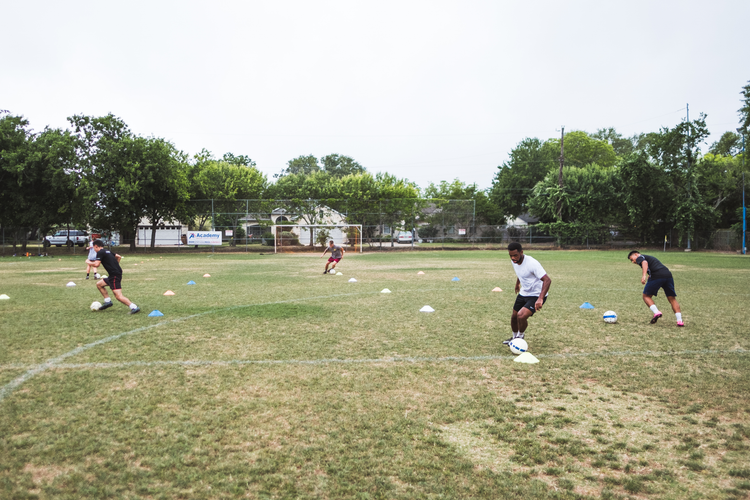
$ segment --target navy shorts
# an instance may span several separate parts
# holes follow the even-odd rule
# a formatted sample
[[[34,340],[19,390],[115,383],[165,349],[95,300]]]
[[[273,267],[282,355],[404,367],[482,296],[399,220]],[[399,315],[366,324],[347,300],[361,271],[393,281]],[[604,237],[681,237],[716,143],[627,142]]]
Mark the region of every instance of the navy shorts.
[[[663,289],[667,297],[676,297],[673,278],[663,278],[659,279],[649,279],[644,287],[643,294],[649,296],[657,296],[659,288],[663,288]]]
[[[103,279],[106,285],[110,287],[113,290],[121,290],[121,285],[122,275],[112,275]]]
[[[518,312],[524,307],[528,309],[534,314],[536,310],[535,308],[535,304],[539,296],[527,296],[517,295],[517,297],[513,307],[514,311]],[[542,303],[546,303],[547,297],[545,296]]]

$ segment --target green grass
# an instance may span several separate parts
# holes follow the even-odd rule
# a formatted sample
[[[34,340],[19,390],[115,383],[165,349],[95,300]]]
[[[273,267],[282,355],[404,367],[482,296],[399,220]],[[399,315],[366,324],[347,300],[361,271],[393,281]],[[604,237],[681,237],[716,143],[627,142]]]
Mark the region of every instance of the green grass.
[[[82,258],[0,258],[0,291],[12,299],[0,302],[0,389],[46,360],[84,348],[30,377],[0,400],[0,498],[742,498],[750,487],[750,375],[748,321],[750,260],[735,255],[667,253],[662,258],[673,272],[687,328],[678,329],[664,296],[656,299],[665,316],[654,326],[641,299],[640,273],[623,252],[532,251],[554,280],[545,309],[531,319],[527,339],[540,364],[520,366],[500,343],[508,335],[515,277],[506,251],[427,252],[347,255],[341,265],[344,276],[323,276],[323,260],[311,255],[208,254],[128,255],[124,260],[124,293],[144,310],[132,317],[121,303],[102,313],[89,312],[88,304],[99,299],[93,280],[83,281]],[[618,324],[604,325],[600,315],[609,308],[618,312]],[[577,308],[585,300],[597,306],[592,312]],[[417,312],[426,303],[437,310],[430,314]],[[162,310],[164,318],[147,317],[152,309]],[[88,347],[90,343],[119,334],[114,340]]]

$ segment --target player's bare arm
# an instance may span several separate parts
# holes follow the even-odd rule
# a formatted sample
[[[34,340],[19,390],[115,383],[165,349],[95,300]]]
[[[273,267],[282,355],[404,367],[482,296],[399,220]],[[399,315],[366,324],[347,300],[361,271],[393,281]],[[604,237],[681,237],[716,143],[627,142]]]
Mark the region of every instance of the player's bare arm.
[[[641,265],[643,272],[641,282],[644,286],[647,280],[648,272],[648,262],[644,259]]]
[[[540,294],[535,304],[535,310],[540,311],[544,303],[544,298],[547,294],[549,290],[551,283],[551,278],[546,274],[541,278],[542,284],[542,289]]]
[[[120,262],[122,258],[122,256],[118,254],[115,255],[115,256],[118,262]]]
[[[515,286],[515,292],[517,295],[520,291],[520,281],[517,277],[517,280]]]
[[[323,254],[320,257],[320,258],[324,257],[327,252],[328,252],[329,248],[330,247],[326,247],[324,250]]]

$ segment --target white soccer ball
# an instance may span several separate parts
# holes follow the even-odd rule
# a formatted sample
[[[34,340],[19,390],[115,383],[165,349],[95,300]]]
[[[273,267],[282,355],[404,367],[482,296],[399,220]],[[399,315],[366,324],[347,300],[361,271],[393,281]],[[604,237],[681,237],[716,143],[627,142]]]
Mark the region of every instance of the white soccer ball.
[[[617,314],[613,311],[606,311],[603,316],[604,323],[608,323],[613,324],[617,322]]]
[[[512,353],[516,354],[520,354],[528,351],[528,344],[524,339],[520,338],[515,338],[510,342],[509,347]]]
[[[329,273],[332,274],[336,274],[336,270],[334,269],[330,269]]]
[[[90,309],[93,311],[98,311],[102,306],[101,302],[95,301],[90,305]]]

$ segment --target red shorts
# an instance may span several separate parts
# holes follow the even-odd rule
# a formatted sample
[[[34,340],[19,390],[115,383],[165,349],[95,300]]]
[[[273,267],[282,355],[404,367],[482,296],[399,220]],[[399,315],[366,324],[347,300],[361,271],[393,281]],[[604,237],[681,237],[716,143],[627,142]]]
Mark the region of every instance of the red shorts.
[[[335,262],[337,263],[342,259],[338,258],[334,258],[332,257],[328,259],[328,262]]]

